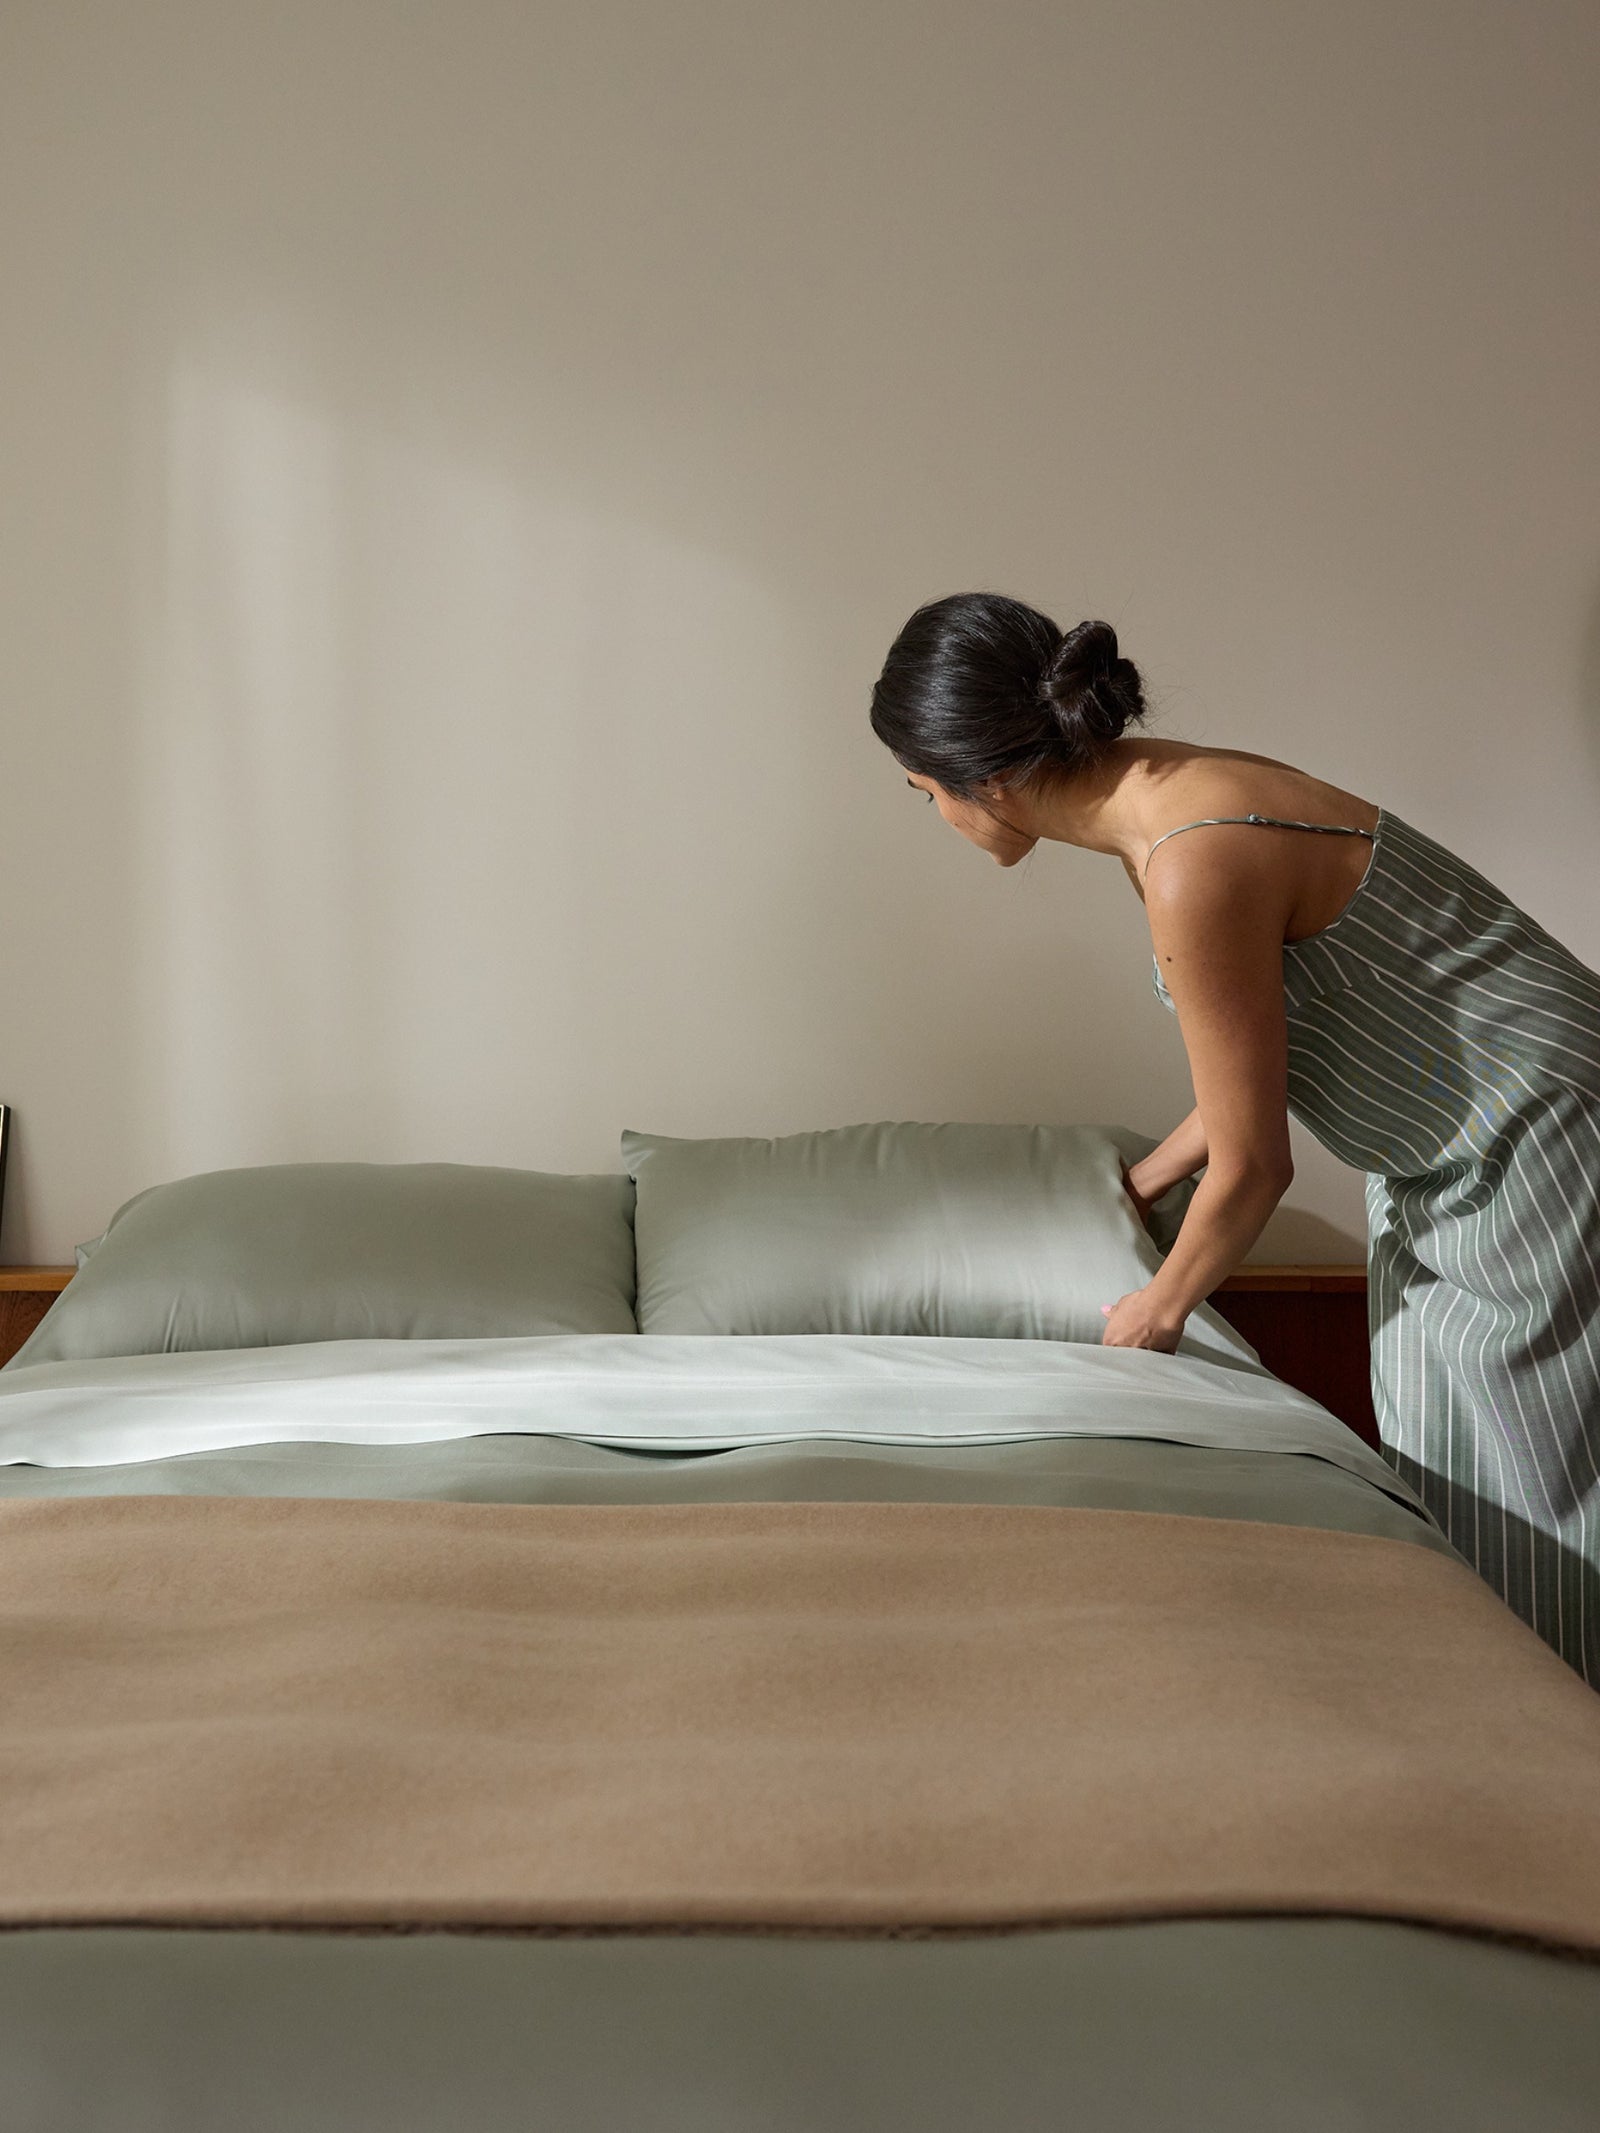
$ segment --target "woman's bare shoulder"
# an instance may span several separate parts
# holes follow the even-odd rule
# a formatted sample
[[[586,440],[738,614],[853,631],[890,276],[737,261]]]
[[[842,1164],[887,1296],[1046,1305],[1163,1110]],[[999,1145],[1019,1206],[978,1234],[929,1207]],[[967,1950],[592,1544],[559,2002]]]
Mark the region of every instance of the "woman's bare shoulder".
[[[1375,829],[1380,809],[1367,799],[1281,760],[1247,751],[1171,743],[1159,762],[1153,763],[1146,814],[1151,839],[1172,828],[1212,817],[1258,813],[1293,820],[1334,824],[1367,831]]]

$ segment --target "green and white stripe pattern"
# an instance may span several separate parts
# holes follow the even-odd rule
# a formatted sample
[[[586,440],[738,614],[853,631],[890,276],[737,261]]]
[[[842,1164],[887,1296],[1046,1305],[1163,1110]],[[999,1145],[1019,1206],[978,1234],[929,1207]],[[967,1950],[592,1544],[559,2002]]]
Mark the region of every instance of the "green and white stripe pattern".
[[[1600,978],[1470,866],[1392,814],[1381,810],[1366,878],[1336,922],[1312,938],[1284,945],[1290,1111],[1335,1155],[1366,1172],[1373,1399],[1387,1456],[1425,1501],[1459,1551],[1593,1687],[1600,1684]],[[1172,1006],[1157,969],[1156,993]]]

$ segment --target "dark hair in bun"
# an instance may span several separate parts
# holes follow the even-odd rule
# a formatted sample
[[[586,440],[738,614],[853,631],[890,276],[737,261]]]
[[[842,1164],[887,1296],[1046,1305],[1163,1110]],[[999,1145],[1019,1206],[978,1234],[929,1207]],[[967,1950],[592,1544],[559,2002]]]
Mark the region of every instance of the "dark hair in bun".
[[[1104,620],[1086,620],[1064,634],[1046,615],[1002,594],[972,593],[948,596],[918,608],[896,637],[871,697],[872,730],[907,770],[929,778],[957,797],[977,799],[977,787],[989,781],[1022,785],[1052,771],[1071,776],[1093,767],[1127,726],[1147,716],[1140,678],[1134,663],[1119,655],[1115,630]]]

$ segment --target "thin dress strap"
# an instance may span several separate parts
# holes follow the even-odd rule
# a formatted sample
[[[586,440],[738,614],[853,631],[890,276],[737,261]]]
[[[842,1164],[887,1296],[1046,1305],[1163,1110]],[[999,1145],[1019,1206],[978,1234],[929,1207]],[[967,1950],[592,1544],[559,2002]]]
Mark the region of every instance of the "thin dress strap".
[[[1321,833],[1357,836],[1372,840],[1374,833],[1353,827],[1294,821],[1252,813],[1241,817],[1204,818],[1168,831],[1154,841],[1147,851],[1145,869],[1147,874],[1149,859],[1159,845],[1169,837],[1197,827],[1230,824],[1246,824],[1284,827]]]

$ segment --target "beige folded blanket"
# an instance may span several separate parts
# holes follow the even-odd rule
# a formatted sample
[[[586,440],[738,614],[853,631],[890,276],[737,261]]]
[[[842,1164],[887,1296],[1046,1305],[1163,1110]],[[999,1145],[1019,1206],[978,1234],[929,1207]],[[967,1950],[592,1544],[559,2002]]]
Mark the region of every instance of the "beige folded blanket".
[[[1206,1913],[1362,1913],[1494,1930],[1600,1950],[1600,1701],[1463,1566],[1419,1545],[1301,1528],[1118,1511],[954,1504],[778,1503],[605,1507],[151,1497],[0,1505],[0,1923],[966,1929]]]

